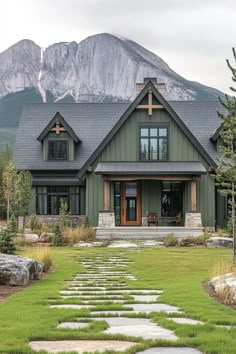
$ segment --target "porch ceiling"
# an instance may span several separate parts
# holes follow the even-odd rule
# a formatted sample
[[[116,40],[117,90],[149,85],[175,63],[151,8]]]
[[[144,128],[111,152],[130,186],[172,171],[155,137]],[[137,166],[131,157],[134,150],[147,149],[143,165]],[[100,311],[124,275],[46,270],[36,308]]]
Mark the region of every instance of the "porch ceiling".
[[[133,161],[125,162],[99,162],[94,172],[99,175],[117,175],[136,176],[140,175],[145,176],[156,176],[160,175],[165,176],[174,176],[179,175],[183,176],[190,175],[194,176],[198,175],[199,176],[207,173],[206,169],[201,162],[195,161],[179,162],[167,161],[163,162],[137,161],[139,162]]]

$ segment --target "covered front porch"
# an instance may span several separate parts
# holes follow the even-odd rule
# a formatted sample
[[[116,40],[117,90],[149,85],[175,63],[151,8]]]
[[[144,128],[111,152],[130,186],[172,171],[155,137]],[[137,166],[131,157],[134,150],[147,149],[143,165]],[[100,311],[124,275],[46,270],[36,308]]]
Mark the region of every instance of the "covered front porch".
[[[102,175],[103,183],[103,209],[99,215],[99,221],[97,231],[97,238],[126,238],[129,234],[129,238],[157,238],[157,236],[163,237],[167,234],[174,233],[177,235],[196,236],[202,233],[203,229],[201,219],[201,214],[198,209],[197,202],[198,197],[197,192],[201,175],[206,173],[204,166],[199,162],[124,162],[120,163],[99,163],[94,173]]]

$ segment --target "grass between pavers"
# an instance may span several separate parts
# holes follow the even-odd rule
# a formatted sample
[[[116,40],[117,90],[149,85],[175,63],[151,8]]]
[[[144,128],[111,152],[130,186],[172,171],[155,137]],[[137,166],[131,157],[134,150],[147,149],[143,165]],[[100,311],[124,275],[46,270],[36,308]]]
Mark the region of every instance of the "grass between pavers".
[[[217,260],[230,258],[231,252],[227,250],[192,249],[178,249],[174,248],[158,249],[148,249],[141,252],[133,251],[126,252],[125,256],[134,262],[127,265],[127,270],[139,279],[135,281],[128,281],[128,288],[144,288],[160,289],[164,291],[157,301],[180,307],[184,312],[184,316],[205,321],[205,325],[194,326],[177,324],[167,319],[169,315],[161,313],[157,313],[150,315],[159,325],[174,330],[176,335],[180,338],[177,342],[171,342],[160,340],[151,341],[118,335],[109,335],[102,332],[106,327],[103,321],[93,321],[89,327],[78,330],[56,329],[58,322],[78,320],[79,315],[89,318],[90,314],[86,309],[79,310],[53,309],[48,308],[49,303],[48,298],[58,298],[59,291],[65,287],[64,280],[71,280],[78,272],[84,272],[84,268],[79,262],[78,256],[86,256],[93,258],[98,254],[116,253],[116,249],[93,249],[81,250],[69,248],[58,248],[53,250],[54,261],[56,267],[54,272],[47,277],[21,292],[15,294],[0,306],[0,353],[9,353],[13,354],[34,353],[27,345],[29,340],[62,339],[128,339],[139,343],[139,350],[155,345],[190,346],[196,347],[206,353],[218,354],[236,353],[236,329],[215,328],[212,324],[231,324],[236,325],[236,312],[216,302],[206,294],[202,288],[202,281],[209,278],[209,271]],[[137,349],[131,348],[126,353],[135,353]],[[169,317],[174,317],[172,313]]]

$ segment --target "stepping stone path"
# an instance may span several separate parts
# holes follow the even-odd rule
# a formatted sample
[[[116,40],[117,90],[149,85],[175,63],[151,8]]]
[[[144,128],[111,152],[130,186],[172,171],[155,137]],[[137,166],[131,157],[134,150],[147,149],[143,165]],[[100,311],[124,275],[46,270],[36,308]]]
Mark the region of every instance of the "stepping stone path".
[[[31,341],[29,344],[33,350],[45,350],[49,353],[56,353],[73,351],[79,353],[110,350],[117,351],[124,351],[138,344],[141,338],[144,339],[176,341],[178,338],[173,331],[159,326],[148,317],[151,312],[161,312],[166,313],[170,320],[180,324],[188,324],[193,325],[202,324],[202,322],[182,317],[173,317],[174,313],[182,314],[182,311],[177,307],[157,302],[162,290],[148,289],[130,289],[127,285],[126,281],[133,281],[137,280],[135,276],[127,271],[127,267],[131,262],[125,257],[123,252],[114,252],[110,253],[93,255],[89,257],[80,257],[80,261],[85,268],[85,272],[77,274],[74,279],[65,281],[66,288],[59,292],[61,300],[51,299],[51,304],[48,306],[54,311],[61,309],[72,311],[78,310],[78,316],[71,321],[66,322],[62,322],[57,326],[58,330],[73,331],[73,335],[79,331],[86,329],[86,333],[89,334],[89,326],[93,323],[99,321],[106,322],[108,328],[102,331],[100,335],[121,335],[133,337],[133,341],[105,339],[75,339]],[[169,353],[167,354],[197,354],[202,353],[193,348],[170,347],[154,347],[138,353],[143,354]],[[80,312],[84,310],[87,312]],[[170,313],[172,317],[168,316]]]

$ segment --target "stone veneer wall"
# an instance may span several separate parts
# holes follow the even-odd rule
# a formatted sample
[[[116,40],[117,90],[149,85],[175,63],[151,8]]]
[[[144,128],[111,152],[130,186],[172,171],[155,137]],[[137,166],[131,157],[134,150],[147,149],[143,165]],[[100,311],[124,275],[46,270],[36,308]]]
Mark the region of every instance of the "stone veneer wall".
[[[185,227],[190,227],[188,228],[195,227],[202,227],[202,222],[201,213],[197,212],[190,212],[185,214]]]
[[[85,224],[86,220],[86,216],[84,215],[70,215],[69,218],[71,227],[72,226],[80,226]],[[49,225],[54,225],[57,223],[59,216],[57,215],[38,215],[40,222]],[[21,215],[18,219],[18,222],[19,228],[23,227],[23,218]],[[25,224],[29,223],[30,219],[30,216],[26,216],[25,219]]]
[[[100,211],[99,214],[98,227],[108,228],[112,228],[115,227],[115,213],[110,211]]]

